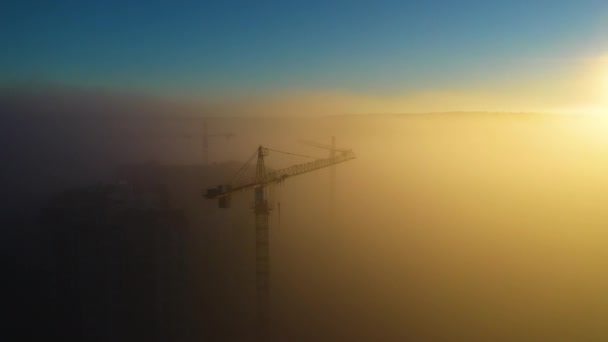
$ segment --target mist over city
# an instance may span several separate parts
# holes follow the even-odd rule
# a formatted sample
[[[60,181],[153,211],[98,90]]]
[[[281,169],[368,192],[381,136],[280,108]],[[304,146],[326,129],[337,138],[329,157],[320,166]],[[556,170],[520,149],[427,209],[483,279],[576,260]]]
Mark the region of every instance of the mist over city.
[[[498,2],[293,1],[168,3],[156,2],[10,2],[0,7],[0,118],[2,206],[0,210],[0,249],[6,266],[3,340],[122,341],[606,341],[608,241],[608,61],[606,25],[608,6],[600,1]]]

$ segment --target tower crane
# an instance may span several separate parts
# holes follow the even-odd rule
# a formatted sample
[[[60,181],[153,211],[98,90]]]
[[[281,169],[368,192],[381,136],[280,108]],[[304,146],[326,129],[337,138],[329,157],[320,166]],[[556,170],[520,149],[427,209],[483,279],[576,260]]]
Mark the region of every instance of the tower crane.
[[[343,149],[335,152],[329,158],[319,159],[277,170],[268,170],[265,165],[265,157],[271,152],[294,154],[292,153],[269,149],[260,145],[252,156],[239,171],[243,169],[257,157],[255,175],[252,181],[239,184],[227,184],[208,189],[203,196],[208,199],[217,199],[219,208],[230,208],[230,197],[236,193],[251,189],[254,189],[254,203],[253,208],[255,216],[256,268],[256,285],[258,320],[257,324],[260,340],[266,340],[269,335],[269,276],[270,270],[269,247],[269,229],[268,220],[271,209],[266,196],[267,187],[284,181],[288,178],[300,175],[348,161],[357,158],[352,150]]]
[[[209,139],[219,137],[224,139],[229,140],[235,136],[235,134],[230,132],[222,132],[209,134],[207,120],[203,121],[202,137],[198,133],[193,134],[186,131],[182,131],[174,132],[171,134],[159,134],[156,132],[151,134],[149,133],[144,133],[146,138],[165,139],[188,139],[189,141],[193,138],[198,139],[198,136],[202,138],[203,158],[203,164],[208,166],[209,158]]]
[[[315,141],[309,140],[299,140],[300,143],[314,147],[327,150],[335,154],[335,152],[344,152],[349,151],[349,149],[341,148],[336,147],[336,140],[334,136],[331,137],[333,143],[329,144],[326,144]]]
[[[336,141],[335,136],[331,136],[331,144],[325,144],[314,141],[308,140],[299,140],[300,143],[314,147],[322,149],[328,150],[330,154],[329,157],[331,158],[335,157],[336,153],[340,152],[341,153],[348,151],[348,149],[340,148],[336,147]],[[335,180],[336,176],[336,169],[335,165],[330,167],[329,190],[329,212],[332,219],[334,218],[335,208],[335,192],[336,184]]]
[[[208,165],[208,154],[209,142],[209,138],[218,137],[223,137],[228,140],[233,137],[234,137],[234,134],[229,132],[209,134],[208,131],[207,121],[205,120],[203,123],[203,133],[202,137],[203,153],[203,163],[204,165]]]

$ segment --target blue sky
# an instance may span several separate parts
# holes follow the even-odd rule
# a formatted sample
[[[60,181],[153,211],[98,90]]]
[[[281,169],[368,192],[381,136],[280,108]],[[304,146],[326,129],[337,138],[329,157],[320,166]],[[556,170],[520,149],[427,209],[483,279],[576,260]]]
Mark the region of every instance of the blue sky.
[[[4,47],[0,59],[0,82],[4,84],[39,82],[175,93],[243,94],[279,91],[283,89],[327,89],[378,95],[461,87],[483,88],[495,84],[568,72],[572,60],[602,55],[608,47],[608,3],[604,1],[527,0],[491,1],[330,1],[84,1],[55,0],[51,1],[11,1],[0,4],[0,37]]]

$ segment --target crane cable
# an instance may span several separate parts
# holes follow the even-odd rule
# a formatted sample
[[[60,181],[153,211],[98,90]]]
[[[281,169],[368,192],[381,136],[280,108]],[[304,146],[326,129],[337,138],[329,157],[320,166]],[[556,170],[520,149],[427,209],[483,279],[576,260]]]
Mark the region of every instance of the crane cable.
[[[252,161],[257,155],[257,149],[249,158],[234,175],[231,180],[230,183],[230,184],[234,184],[234,183],[238,178],[239,177],[243,175],[250,165]]]
[[[251,164],[251,163],[256,157],[258,153],[258,151],[256,150],[234,175],[229,183],[230,184],[234,184],[237,179],[242,176]],[[319,159],[318,157],[314,157],[312,156],[277,150],[274,149],[266,148],[266,150],[284,154],[307,158],[315,159]]]

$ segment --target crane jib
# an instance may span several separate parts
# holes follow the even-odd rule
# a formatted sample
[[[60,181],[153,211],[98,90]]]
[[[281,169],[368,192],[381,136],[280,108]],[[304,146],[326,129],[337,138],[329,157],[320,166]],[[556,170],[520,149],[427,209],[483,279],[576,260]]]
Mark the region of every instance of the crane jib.
[[[295,176],[310,172],[357,158],[352,150],[340,152],[336,157],[320,159],[306,163],[296,165],[286,168],[274,171],[268,172],[264,182],[254,182],[236,186],[226,185],[220,185],[214,188],[209,188],[203,196],[208,199],[217,199],[220,201],[219,205],[222,209],[230,206],[230,201],[229,197],[233,193],[255,187],[263,186],[284,181],[286,178]]]

